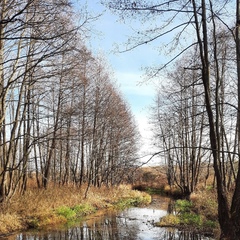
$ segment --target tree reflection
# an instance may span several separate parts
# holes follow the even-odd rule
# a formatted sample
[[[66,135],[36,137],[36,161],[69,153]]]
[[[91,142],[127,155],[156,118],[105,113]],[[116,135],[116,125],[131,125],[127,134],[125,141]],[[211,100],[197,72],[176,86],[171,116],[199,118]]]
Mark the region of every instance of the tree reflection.
[[[210,238],[203,236],[202,236],[199,234],[193,232],[181,231],[165,231],[165,233],[163,239],[164,240],[205,240],[210,239]]]
[[[123,240],[152,239],[157,239],[150,236],[147,238],[139,238],[138,233],[142,230],[135,228],[130,228],[129,226],[125,229],[121,226],[119,230],[118,224],[117,220],[112,218],[108,220],[115,220],[107,223],[98,223],[91,227],[87,226],[76,227],[63,231],[54,231],[50,233],[49,232],[34,234],[29,233],[21,234],[17,236],[16,240],[50,240],[48,239],[55,240]],[[165,229],[159,233],[158,239],[167,240],[205,240],[209,238],[207,238],[200,235],[189,232],[177,231],[169,231]]]
[[[147,240],[151,239],[172,240],[208,240],[209,238],[190,232],[185,232],[174,229],[170,229],[155,227],[152,223],[147,220],[147,216],[144,215],[144,218],[134,218],[127,215],[111,212],[99,217],[87,221],[76,227],[72,227],[66,230],[46,232],[28,233],[21,234],[11,240],[55,240],[140,240],[138,239]],[[148,215],[152,216],[151,208]]]

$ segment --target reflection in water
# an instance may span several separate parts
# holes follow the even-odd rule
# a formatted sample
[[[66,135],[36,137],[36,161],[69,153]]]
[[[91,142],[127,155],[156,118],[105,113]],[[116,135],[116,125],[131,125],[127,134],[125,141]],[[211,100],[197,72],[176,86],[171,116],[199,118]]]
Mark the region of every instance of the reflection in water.
[[[21,234],[15,239],[18,240],[56,240],[130,240],[143,239],[148,240],[152,239],[165,240],[205,240],[211,238],[204,237],[190,232],[168,231],[165,230],[160,232],[159,235],[154,237],[150,235],[146,236],[142,238],[137,236],[137,232],[135,232],[135,236],[131,235],[127,235],[127,230],[123,236],[121,233],[112,231],[113,229],[106,228],[106,229],[99,231],[100,230],[94,231],[93,229],[76,227],[65,231],[55,231],[50,233],[32,234]]]
[[[75,227],[72,227],[66,230],[46,232],[29,233],[29,232],[20,234],[11,240],[75,240],[152,240],[156,239],[165,240],[208,240],[210,238],[188,232],[182,232],[175,229],[170,229],[155,227],[153,222],[157,222],[162,216],[166,215],[167,211],[149,207],[147,208],[131,208],[119,213],[113,212],[106,212],[104,215],[96,217],[86,221],[80,225]]]

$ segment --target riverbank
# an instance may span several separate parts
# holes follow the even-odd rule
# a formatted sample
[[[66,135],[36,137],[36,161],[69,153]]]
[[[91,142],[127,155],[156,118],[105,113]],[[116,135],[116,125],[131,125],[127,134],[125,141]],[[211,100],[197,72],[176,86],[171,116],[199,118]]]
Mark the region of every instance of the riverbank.
[[[214,236],[217,240],[220,233],[220,229],[218,221],[218,208],[217,191],[213,184],[214,180],[214,177],[209,177],[207,182],[205,178],[200,181],[195,191],[188,196],[183,196],[180,188],[176,185],[169,187],[164,169],[160,167],[148,167],[139,169],[137,180],[132,188],[139,190],[148,192],[150,194],[159,194],[163,196],[167,196],[173,199],[172,204],[169,205],[168,212],[169,214],[163,217],[157,225],[160,227],[172,227],[181,230],[200,232],[199,233]]]
[[[174,201],[172,205],[170,205],[168,211],[168,215],[164,216],[157,224],[157,226],[162,227],[173,227],[182,230],[196,232],[204,235],[218,238],[220,233],[220,229],[218,221],[217,204],[217,199],[215,190],[205,190],[203,191],[199,191],[191,194],[189,200],[183,199],[179,199]]]
[[[101,187],[103,188],[90,188],[86,198],[85,197],[85,188],[77,188],[73,186],[67,187],[61,187],[57,186],[56,188],[53,186],[47,190],[34,188],[27,190],[25,194],[22,196],[16,194],[9,203],[1,206],[0,213],[0,236],[6,235],[14,232],[31,228],[39,229],[48,228],[53,228],[59,225],[78,219],[80,219],[85,216],[101,209],[112,208],[125,208],[131,206],[135,206],[147,204],[151,203],[151,196],[146,193],[134,190],[132,190],[130,186],[122,185],[117,187],[111,188]]]

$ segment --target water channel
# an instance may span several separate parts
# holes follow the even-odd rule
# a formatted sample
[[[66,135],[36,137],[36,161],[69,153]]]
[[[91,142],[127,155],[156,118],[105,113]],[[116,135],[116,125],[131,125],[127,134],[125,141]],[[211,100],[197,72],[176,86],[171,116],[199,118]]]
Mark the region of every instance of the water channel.
[[[212,240],[212,238],[189,232],[178,231],[177,229],[155,227],[154,223],[159,221],[160,218],[167,214],[170,199],[157,196],[153,196],[153,201],[148,207],[134,207],[121,211],[103,211],[88,217],[88,218],[73,227],[58,230],[44,231],[30,231],[18,234],[4,239],[13,240],[66,240],[138,240],[153,240],[157,239],[166,240]]]

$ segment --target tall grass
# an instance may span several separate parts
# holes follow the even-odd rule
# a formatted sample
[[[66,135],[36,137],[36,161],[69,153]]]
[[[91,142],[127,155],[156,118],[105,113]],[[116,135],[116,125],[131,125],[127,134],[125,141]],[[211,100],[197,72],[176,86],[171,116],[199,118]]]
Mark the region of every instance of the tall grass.
[[[150,202],[150,196],[145,193],[140,193],[139,191],[131,190],[131,186],[121,185],[121,186],[110,188],[105,187],[99,188],[90,187],[87,198],[84,198],[85,188],[79,188],[72,186],[67,187],[51,186],[47,190],[43,189],[31,188],[22,196],[16,194],[0,216],[0,234],[12,232],[21,229],[25,229],[30,227],[35,228],[44,228],[58,224],[65,223],[69,220],[75,219],[91,213],[98,209],[102,209],[116,206],[124,199],[131,199],[130,202],[134,204],[146,204]]]

